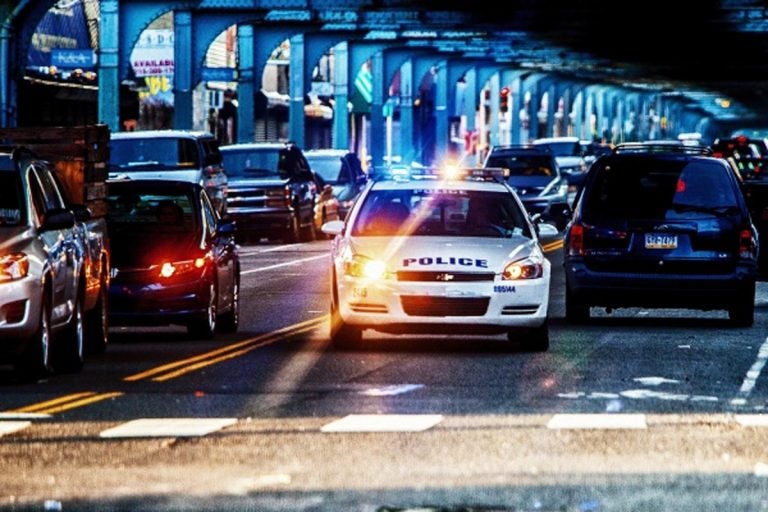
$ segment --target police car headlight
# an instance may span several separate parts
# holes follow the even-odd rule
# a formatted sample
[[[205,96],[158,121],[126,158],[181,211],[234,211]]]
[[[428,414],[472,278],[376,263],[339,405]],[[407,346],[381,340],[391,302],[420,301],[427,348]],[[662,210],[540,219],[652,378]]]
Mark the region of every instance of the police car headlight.
[[[354,255],[344,263],[345,274],[354,277],[370,279],[381,279],[386,277],[387,271],[386,263],[380,260],[373,259],[358,255]]]
[[[502,276],[502,280],[515,280],[534,279],[542,277],[543,273],[543,267],[541,259],[534,256],[532,256],[525,259],[510,263],[505,267]]]

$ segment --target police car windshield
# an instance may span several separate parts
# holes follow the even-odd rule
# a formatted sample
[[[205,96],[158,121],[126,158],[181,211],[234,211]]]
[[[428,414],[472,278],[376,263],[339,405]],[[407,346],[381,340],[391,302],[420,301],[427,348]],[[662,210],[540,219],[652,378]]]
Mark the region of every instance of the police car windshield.
[[[425,189],[389,190],[372,191],[367,195],[352,229],[352,236],[391,236],[395,235],[508,238],[514,236],[532,237],[524,213],[510,194],[486,191]]]

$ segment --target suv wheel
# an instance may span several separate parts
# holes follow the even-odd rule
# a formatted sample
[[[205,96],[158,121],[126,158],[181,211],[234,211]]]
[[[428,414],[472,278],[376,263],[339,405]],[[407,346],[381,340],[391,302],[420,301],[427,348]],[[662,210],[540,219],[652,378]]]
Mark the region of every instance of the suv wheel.
[[[728,309],[729,322],[736,327],[751,327],[754,322],[754,310],[755,306],[754,301],[754,284],[751,288],[752,292],[746,294],[746,298],[732,305]]]
[[[588,322],[590,315],[589,305],[582,302],[570,289],[566,283],[565,304],[565,314],[566,320],[570,323],[579,324]]]
[[[296,243],[300,241],[301,235],[300,227],[300,223],[299,219],[297,215],[293,215],[292,217],[290,226],[288,231],[283,238],[285,243]]]

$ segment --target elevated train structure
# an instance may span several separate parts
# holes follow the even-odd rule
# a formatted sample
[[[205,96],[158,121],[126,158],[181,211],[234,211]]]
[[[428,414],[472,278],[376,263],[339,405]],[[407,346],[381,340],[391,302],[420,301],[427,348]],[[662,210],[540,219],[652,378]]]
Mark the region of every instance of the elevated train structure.
[[[28,123],[33,116],[18,109],[29,52],[40,20],[52,9],[79,2],[98,3],[95,82],[90,91],[96,98],[95,122],[104,122],[115,132],[126,128],[121,121],[121,85],[132,78],[130,55],[142,33],[158,17],[171,13],[174,57],[172,127],[184,129],[198,128],[200,114],[195,90],[217,73],[236,84],[238,103],[237,141],[254,141],[256,134],[255,117],[263,73],[275,48],[285,41],[290,41],[287,138],[307,147],[306,97],[318,80],[317,67],[322,57],[333,54],[330,76],[322,77],[333,99],[330,146],[349,149],[356,137],[353,117],[347,114],[359,69],[369,65],[372,78],[369,100],[367,148],[374,165],[395,154],[406,160],[429,160],[446,154],[464,138],[477,137],[480,147],[556,135],[575,135],[582,139],[608,139],[614,142],[645,138],[671,138],[686,132],[697,132],[711,138],[739,129],[768,125],[768,6],[758,0],[704,0],[690,6],[656,0],[622,3],[621,10],[614,3],[601,1],[519,0],[500,6],[453,1],[351,0],[0,0],[0,126]],[[236,64],[225,69],[211,66],[206,57],[218,36],[236,26]],[[398,121],[397,137],[393,140],[386,127],[393,117]]]

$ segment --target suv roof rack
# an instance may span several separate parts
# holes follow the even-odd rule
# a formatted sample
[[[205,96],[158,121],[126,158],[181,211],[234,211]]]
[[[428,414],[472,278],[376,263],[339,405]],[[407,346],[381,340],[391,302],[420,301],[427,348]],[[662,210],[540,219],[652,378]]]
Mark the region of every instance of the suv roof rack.
[[[658,143],[650,142],[629,142],[627,143],[621,143],[615,146],[612,151],[613,154],[640,153],[677,153],[695,155],[711,156],[712,152],[710,148],[704,145],[663,142]]]

